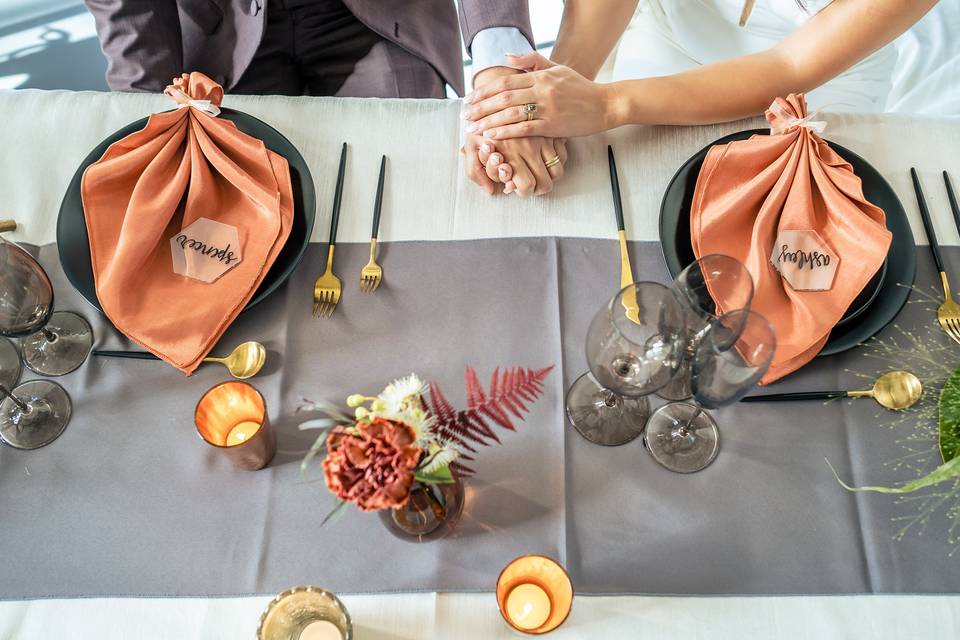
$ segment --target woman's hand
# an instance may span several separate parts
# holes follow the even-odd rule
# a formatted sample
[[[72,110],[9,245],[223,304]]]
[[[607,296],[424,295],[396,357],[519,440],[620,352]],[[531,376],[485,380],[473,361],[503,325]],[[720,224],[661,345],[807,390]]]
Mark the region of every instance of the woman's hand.
[[[611,85],[594,83],[568,67],[553,64],[535,52],[521,56],[509,56],[511,65],[520,69],[537,69],[526,73],[498,78],[476,89],[466,100],[471,105],[464,112],[463,117],[470,122],[467,131],[495,140],[533,136],[566,137],[588,135],[619,126],[621,116],[616,93]],[[538,105],[534,120],[528,120],[522,106],[530,103]]]

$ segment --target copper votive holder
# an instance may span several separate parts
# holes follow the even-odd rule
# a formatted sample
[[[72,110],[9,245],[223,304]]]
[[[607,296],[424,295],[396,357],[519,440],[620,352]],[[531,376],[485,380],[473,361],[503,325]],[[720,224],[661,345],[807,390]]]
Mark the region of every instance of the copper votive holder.
[[[302,586],[290,589],[281,593],[272,600],[261,617],[256,636],[257,640],[353,640],[351,619],[345,605],[331,592],[316,586]]]
[[[503,569],[497,581],[496,593],[499,610],[504,619],[512,628],[524,633],[536,635],[548,633],[561,625],[567,618],[572,607],[573,589],[569,576],[563,567],[549,557],[538,555],[527,555],[516,558]]]
[[[215,386],[206,392],[197,405],[195,413],[195,422],[198,433],[207,443],[221,451],[239,468],[249,470],[262,469],[270,463],[276,453],[276,436],[270,425],[263,396],[252,385],[239,381],[228,381]]]

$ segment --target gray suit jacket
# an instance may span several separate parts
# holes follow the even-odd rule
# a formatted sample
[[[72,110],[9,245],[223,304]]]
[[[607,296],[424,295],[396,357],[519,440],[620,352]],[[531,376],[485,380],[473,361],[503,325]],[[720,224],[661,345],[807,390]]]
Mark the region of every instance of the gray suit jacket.
[[[201,71],[229,90],[237,82],[252,60],[264,32],[264,0],[84,0],[95,18],[102,48],[108,60],[107,82],[113,90],[159,92],[175,77],[185,72]],[[362,22],[374,31],[431,64],[459,94],[463,94],[464,82],[456,12],[452,0],[344,0],[344,4]],[[468,49],[475,35],[483,29],[501,26],[516,27],[533,43],[526,0],[460,0],[460,25]]]

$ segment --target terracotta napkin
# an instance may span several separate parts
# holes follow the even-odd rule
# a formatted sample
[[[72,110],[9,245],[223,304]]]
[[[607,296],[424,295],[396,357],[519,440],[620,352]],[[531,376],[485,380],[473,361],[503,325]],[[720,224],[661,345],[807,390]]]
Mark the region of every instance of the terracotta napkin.
[[[861,182],[850,166],[817,135],[826,125],[808,116],[803,95],[777,98],[766,113],[772,133],[710,148],[700,172],[691,208],[691,239],[695,255],[726,254],[744,262],[755,281],[755,294],[752,309],[767,317],[776,330],[778,344],[773,363],[760,384],[769,383],[805,365],[821,350],[835,324],[884,262],[892,237],[886,228],[884,211],[865,200]]]
[[[165,91],[180,108],[152,115],[144,128],[115,143],[83,175],[81,189],[97,295],[105,314],[123,334],[187,374],[192,373],[254,294],[289,235],[293,214],[293,196],[287,160],[265,148],[263,142],[239,131],[233,123],[217,116],[223,95],[222,87],[196,71],[176,79]]]

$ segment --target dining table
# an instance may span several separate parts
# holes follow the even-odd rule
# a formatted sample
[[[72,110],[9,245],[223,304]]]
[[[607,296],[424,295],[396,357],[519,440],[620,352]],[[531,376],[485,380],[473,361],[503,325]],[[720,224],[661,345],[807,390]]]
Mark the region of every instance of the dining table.
[[[245,339],[264,341],[268,365],[250,382],[262,392],[279,439],[277,457],[262,471],[238,471],[214,456],[196,435],[192,411],[205,391],[228,377],[222,366],[202,367],[190,377],[163,363],[90,357],[79,370],[56,379],[74,399],[73,418],[62,436],[41,450],[21,451],[0,444],[0,640],[169,638],[173,640],[254,638],[261,613],[275,593],[309,583],[336,591],[350,612],[357,640],[519,638],[499,614],[494,590],[500,569],[520,554],[547,554],[568,569],[576,593],[571,614],[553,638],[960,638],[960,547],[943,509],[899,536],[911,505],[893,496],[845,491],[832,472],[854,485],[898,485],[917,477],[916,469],[900,463],[906,442],[935,423],[937,387],[924,390],[934,409],[894,415],[866,400],[741,404],[715,411],[722,440],[717,462],[697,474],[674,474],[656,464],[638,440],[619,447],[593,446],[564,419],[564,392],[587,368],[583,342],[592,316],[619,288],[619,253],[606,150],[614,148],[635,280],[670,281],[659,243],[659,214],[665,186],[687,158],[726,134],[767,125],[761,118],[703,126],[631,126],[568,141],[569,159],[552,192],[541,196],[489,195],[465,177],[461,101],[227,95],[223,104],[268,123],[298,148],[311,172],[317,203],[310,246],[286,285],[236,319],[213,353],[221,356]],[[374,515],[349,508],[335,522],[322,522],[334,504],[317,464],[300,469],[314,434],[298,429],[303,398],[342,404],[350,393],[374,394],[392,379],[412,372],[440,384],[456,406],[464,403],[463,371],[470,364],[485,381],[497,366],[554,367],[526,421],[478,454],[460,526],[446,539],[416,545],[393,537]],[[102,140],[133,121],[174,106],[163,95],[22,90],[0,92],[0,219],[16,219],[17,230],[2,235],[35,255],[53,280],[57,309],[78,311],[93,324],[96,350],[136,348],[75,290],[60,265],[56,242],[60,203],[81,161]],[[918,170],[949,270],[960,283],[960,237],[942,186],[942,170],[960,178],[960,118],[824,111],[825,137],[862,156],[885,178],[900,199],[918,246],[916,292],[880,338],[896,339],[904,330],[943,346],[927,299],[941,295],[908,170]],[[813,362],[761,392],[857,387],[891,366],[865,356],[863,345]],[[313,280],[322,272],[341,145],[349,145],[335,268],[343,281],[343,298],[330,319],[311,316]],[[367,258],[380,156],[388,158],[379,232],[383,285],[371,295],[360,292],[359,273]]]

